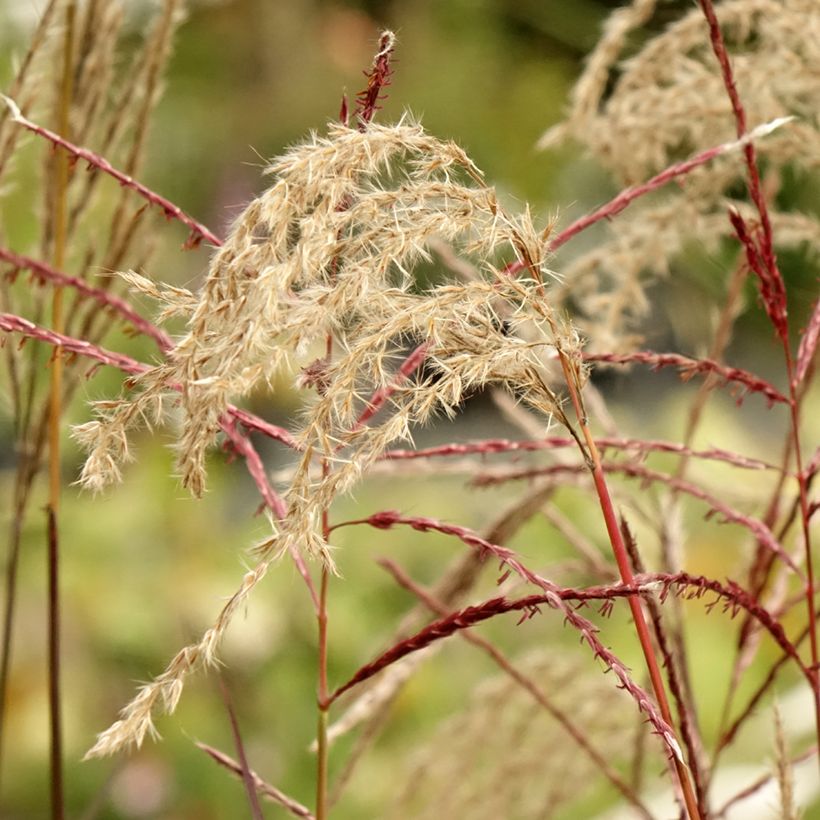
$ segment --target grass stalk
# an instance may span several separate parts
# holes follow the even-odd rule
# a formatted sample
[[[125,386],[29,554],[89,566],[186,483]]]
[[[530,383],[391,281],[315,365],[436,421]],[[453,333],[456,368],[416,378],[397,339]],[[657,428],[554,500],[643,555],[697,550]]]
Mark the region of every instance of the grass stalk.
[[[756,275],[763,305],[783,348],[786,373],[789,384],[790,436],[793,445],[806,564],[805,590],[812,674],[812,693],[814,706],[816,735],[820,743],[820,651],[818,647],[813,559],[810,532],[810,509],[807,483],[802,460],[799,417],[798,381],[790,344],[785,285],[776,260],[771,221],[761,182],[755,147],[750,141],[744,147],[749,195],[757,211],[760,222],[759,238],[748,235],[742,218],[736,213],[729,214],[736,233],[745,250],[749,267]],[[712,0],[699,0],[708,28],[713,51],[719,64],[723,81],[735,119],[738,138],[743,139],[747,132],[747,120],[745,108],[738,93],[733,71],[720,24]]]
[[[60,680],[61,674],[59,572],[59,506],[61,487],[60,452],[60,434],[62,411],[63,379],[63,361],[60,348],[54,350],[50,381],[49,420],[48,425],[49,457],[49,487],[47,511],[48,533],[48,662],[50,733],[50,761],[51,818],[61,820],[65,815],[62,750],[62,722]],[[69,158],[63,151],[55,157],[54,223],[53,267],[61,270],[65,264],[67,231],[67,193],[69,178]],[[70,127],[69,118],[73,93],[73,57],[76,9],[76,1],[72,0],[66,7],[62,73],[59,97],[58,119],[60,132],[68,135]],[[52,326],[55,332],[62,333],[64,326],[63,303],[63,288],[54,287],[52,306]]]
[[[242,778],[254,820],[264,820],[253,775],[248,762],[244,744],[241,735],[238,722],[231,700],[228,688],[223,677],[218,677],[220,691],[228,716],[235,747],[238,755]]]
[[[801,529],[805,552],[806,574],[804,587],[808,622],[808,632],[811,662],[810,668],[812,673],[812,692],[814,708],[816,736],[820,745],[820,651],[818,647],[816,593],[810,526],[811,512],[808,497],[808,485],[806,472],[804,468],[801,447],[799,408],[794,364],[788,344],[785,340],[783,346],[790,386],[790,433],[793,443],[796,476],[798,483]]]
[[[559,346],[558,353],[577,421],[581,430],[586,448],[586,454],[612,549],[623,584],[630,585],[634,583],[629,557],[605,477],[598,448],[591,432],[579,389],[580,380],[576,367]],[[662,716],[670,728],[675,726],[649,629],[644,615],[639,597],[635,595],[627,598],[632,615],[636,632],[644,656],[653,690]],[[672,762],[690,820],[700,820],[701,815],[689,771],[681,756],[673,755]]]
[[[587,466],[592,475],[596,493],[605,524],[609,540],[622,582],[628,586],[634,584],[634,576],[631,568],[629,556],[607,484],[598,447],[592,434],[581,394],[581,376],[577,364],[570,359],[563,347],[555,318],[548,312],[546,318],[552,333],[554,343],[576,419],[581,431],[581,439],[564,416],[565,423],[578,444]],[[652,687],[661,715],[672,732],[675,725],[647,622],[644,616],[639,596],[630,594],[627,599],[631,611],[636,632],[648,670]],[[670,745],[677,749],[677,753],[670,755],[688,817],[692,820],[700,820],[701,815],[692,782],[677,737],[672,737]],[[522,262],[536,280],[541,281],[540,271],[521,245],[520,250]]]
[[[293,816],[307,820],[315,820],[314,815],[304,806],[275,787],[261,779],[257,773],[251,770],[250,772],[256,791],[278,804]],[[219,750],[198,741],[195,745],[209,756],[219,765],[239,777],[244,776],[241,764]]]
[[[327,613],[327,597],[329,577],[329,569],[323,565],[321,572],[319,607],[317,615],[318,631],[318,692],[317,753],[316,804],[315,815],[317,820],[326,820],[328,808],[328,755],[329,751],[328,736],[329,710],[330,706],[327,669],[328,656],[327,637],[328,618]]]

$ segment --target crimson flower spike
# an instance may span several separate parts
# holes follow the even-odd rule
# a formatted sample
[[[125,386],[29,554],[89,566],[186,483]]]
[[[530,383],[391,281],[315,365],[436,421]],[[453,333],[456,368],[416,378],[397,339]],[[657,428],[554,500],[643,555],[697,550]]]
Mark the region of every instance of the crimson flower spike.
[[[386,97],[382,92],[385,87],[390,85],[392,76],[391,59],[395,44],[395,34],[388,30],[382,33],[379,42],[379,48],[370,70],[363,72],[367,78],[367,87],[357,94],[356,107],[353,113],[353,120],[358,119],[359,130],[364,130],[380,107],[378,103]]]

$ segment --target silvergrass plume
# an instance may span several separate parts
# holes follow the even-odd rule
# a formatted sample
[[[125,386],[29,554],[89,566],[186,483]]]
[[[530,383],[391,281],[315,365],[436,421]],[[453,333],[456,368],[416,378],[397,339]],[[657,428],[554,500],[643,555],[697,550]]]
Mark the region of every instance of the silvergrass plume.
[[[348,490],[392,441],[409,438],[411,428],[442,412],[452,415],[466,394],[487,383],[503,384],[543,414],[545,423],[556,408],[547,364],[555,341],[549,327],[555,324],[540,281],[511,277],[492,266],[496,253],[524,253],[545,271],[547,236],[534,226],[527,211],[515,218],[508,216],[474,164],[457,145],[428,136],[419,125],[405,120],[393,126],[369,125],[362,131],[331,124],[326,137],[315,136],[270,164],[276,183],[248,206],[215,256],[198,298],[129,275],[130,284],[163,302],[165,311],[188,314],[188,332],[169,353],[168,361],[131,378],[134,396],[98,404],[98,420],[75,428],[75,436],[90,451],[80,481],[94,491],[120,478],[120,464],[130,457],[127,430],[136,424],[160,422],[168,395],[181,388],[182,423],[177,448],[182,482],[197,496],[204,491],[206,450],[214,441],[229,402],[270,381],[281,369],[301,363],[321,385],[317,400],[307,408],[297,441],[301,454],[285,499],[287,515],[272,524],[273,534],[255,548],[259,560],[202,639],[181,651],[161,676],[144,688],[89,754],[103,754],[142,740],[152,729],[151,712],[160,701],[170,711],[177,702],[184,677],[197,666],[214,664],[216,647],[235,612],[277,557],[293,548],[333,565],[329,547],[320,534],[320,511]],[[486,281],[466,285],[449,282],[419,294],[411,292],[413,265],[428,256],[427,245],[434,236],[456,244],[488,272]],[[430,376],[396,382],[392,362],[411,341],[422,339]],[[363,424],[373,413],[362,397],[376,393],[391,411],[382,423]],[[339,355],[331,361],[317,360],[315,350],[330,333],[338,340]],[[578,338],[568,328],[562,349],[578,357]],[[333,468],[318,478],[312,468],[320,454]],[[505,303],[515,316],[504,326],[496,309]]]

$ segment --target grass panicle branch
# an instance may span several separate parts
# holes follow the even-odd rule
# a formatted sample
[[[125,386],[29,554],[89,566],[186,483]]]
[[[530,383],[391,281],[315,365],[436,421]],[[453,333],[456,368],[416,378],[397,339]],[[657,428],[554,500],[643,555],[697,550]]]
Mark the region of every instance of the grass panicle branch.
[[[251,770],[249,773],[256,791],[282,807],[293,816],[307,820],[315,820],[314,816],[309,809],[280,790],[266,782],[255,772]],[[208,755],[220,766],[226,769],[240,778],[244,776],[243,767],[229,756],[215,748],[203,743],[197,742],[196,746]]]
[[[389,449],[383,454],[382,460],[397,461],[469,455],[488,456],[501,453],[530,452],[567,448],[575,446],[575,440],[569,437],[547,436],[536,440],[484,439],[472,442],[444,444],[426,448],[408,449]],[[764,461],[717,448],[706,450],[695,450],[678,443],[654,440],[599,437],[595,441],[602,453],[610,449],[620,453],[633,453],[642,456],[652,453],[672,453],[683,457],[723,462],[740,468],[754,470],[773,470],[778,468]]]
[[[742,589],[732,582],[722,583],[708,578],[681,573],[670,575],[662,573],[647,573],[635,577],[634,583],[584,588],[554,588],[548,593],[534,594],[511,600],[503,597],[497,597],[449,614],[385,651],[375,660],[357,670],[349,680],[333,692],[332,700],[336,700],[347,691],[372,677],[407,655],[424,649],[437,641],[501,614],[513,612],[521,613],[520,624],[539,613],[542,605],[565,610],[567,605],[557,606],[555,601],[584,603],[602,601],[604,613],[611,612],[612,600],[640,596],[657,596],[661,602],[673,591],[689,599],[698,599],[711,592],[717,596],[706,608],[713,609],[719,602],[724,611],[732,616],[745,610],[760,623],[796,665],[807,679],[811,679],[811,672],[804,664],[795,646],[790,642],[781,624],[768,612],[750,599]],[[576,614],[578,624],[567,616],[566,622],[578,628],[591,624]],[[598,655],[607,664],[612,654],[605,650],[605,655]],[[653,726],[663,732],[657,725],[650,715]],[[583,640],[588,640],[584,631]],[[633,695],[633,690],[625,687]]]
[[[651,818],[651,814],[635,793],[622,778],[569,715],[559,708],[550,698],[546,691],[529,676],[514,665],[499,649],[486,639],[470,631],[462,631],[457,633],[468,642],[482,650],[556,720],[580,749],[592,759],[596,766],[643,818]],[[440,617],[448,617],[450,613],[443,604],[410,578],[396,563],[387,559],[381,559],[379,563],[388,571],[400,586],[410,591],[426,605],[432,612]]]
[[[784,548],[776,536],[763,521],[735,509],[714,494],[695,484],[646,467],[634,462],[622,464],[607,462],[601,465],[602,472],[622,475],[638,479],[645,485],[656,483],[664,485],[701,501],[710,507],[707,517],[718,516],[724,521],[737,524],[749,530],[770,553],[778,557],[799,577],[803,577],[801,570],[793,558]],[[491,486],[509,481],[526,480],[538,477],[571,473],[579,474],[584,472],[584,467],[577,465],[564,465],[560,464],[542,468],[534,468],[503,473],[479,475],[474,478],[473,483],[477,486]]]
[[[708,378],[714,377],[728,384],[735,384],[743,390],[735,395],[738,402],[742,401],[744,392],[760,393],[771,403],[789,403],[789,399],[773,386],[758,376],[738,368],[726,366],[708,359],[696,359],[673,353],[658,353],[651,351],[640,351],[627,354],[602,353],[598,354],[585,354],[586,362],[617,365],[634,363],[646,365],[654,370],[669,367],[674,367],[680,370],[682,380],[687,381],[696,375],[702,375]]]
[[[175,219],[190,229],[191,233],[186,243],[186,247],[195,247],[203,240],[216,248],[222,244],[219,238],[206,227],[188,215],[172,202],[149,188],[128,174],[118,170],[105,158],[88,149],[73,144],[70,140],[51,130],[30,121],[24,116],[16,102],[6,95],[0,95],[11,113],[12,121],[50,142],[55,146],[63,150],[76,161],[85,162],[90,169],[96,169],[113,178],[121,185],[133,190],[150,204],[159,208],[168,219]]]
[[[506,574],[513,572],[528,582],[545,590],[542,602],[562,612],[567,622],[581,633],[582,638],[615,674],[621,686],[632,695],[639,707],[645,712],[674,757],[682,759],[673,731],[641,689],[630,678],[623,664],[600,643],[595,626],[564,605],[556,585],[526,568],[509,549],[489,542],[466,528],[423,517],[406,517],[394,511],[382,511],[362,520],[345,522],[334,528],[364,523],[383,530],[398,525],[407,525],[420,532],[435,531],[456,537],[482,555],[490,555],[499,560]],[[411,651],[417,651],[427,646],[430,642],[446,635],[452,626],[450,621],[439,630],[433,629],[390,650],[376,662],[361,670],[343,686],[338,688],[331,697],[333,701],[350,688]],[[465,615],[463,619],[456,618],[453,623],[465,623],[471,616]],[[485,612],[485,617],[493,617]],[[453,629],[463,628],[456,625]]]

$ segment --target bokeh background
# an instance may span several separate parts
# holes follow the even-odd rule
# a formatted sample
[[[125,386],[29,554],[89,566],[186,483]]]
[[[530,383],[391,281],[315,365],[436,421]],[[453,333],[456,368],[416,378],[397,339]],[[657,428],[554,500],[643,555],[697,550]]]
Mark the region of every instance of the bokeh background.
[[[395,2],[322,2],[318,0],[229,0],[193,3],[178,38],[150,138],[144,181],[220,232],[263,185],[264,161],[338,116],[342,95],[355,96],[383,26],[398,33],[395,76],[379,120],[392,121],[410,111],[431,133],[459,141],[511,204],[529,202],[544,221],[555,214],[563,221],[603,200],[616,189],[603,173],[573,148],[538,154],[533,145],[544,130],[559,120],[571,87],[615,0],[403,0]],[[196,739],[233,753],[228,721],[212,676],[191,679],[175,716],[158,720],[164,740],[119,760],[81,763],[82,754],[132,694],[135,683],[158,673],[175,650],[201,631],[240,577],[249,546],[267,531],[264,520],[254,517],[258,499],[241,465],[213,456],[208,496],[201,502],[188,498],[174,479],[167,432],[138,439],[138,461],[128,467],[124,484],[95,499],[69,486],[64,498],[64,576],[66,763],[71,818],[223,818],[247,816],[241,786],[193,745]],[[253,768],[308,805],[312,803],[315,677],[314,622],[301,582],[284,563],[265,583],[232,629],[224,649],[225,673]],[[14,661],[0,785],[0,818],[47,817],[44,524],[36,502],[26,523]],[[410,601],[373,562],[388,553],[424,582],[433,580],[459,547],[438,536],[344,531],[339,534],[341,578],[331,591],[331,678],[337,682],[380,649]],[[340,818],[376,817],[411,771],[414,757],[469,700],[477,683],[495,672],[485,658],[454,641],[405,691],[382,738],[362,763],[335,815]],[[505,493],[466,491],[461,481],[441,475],[365,484],[355,501],[358,510],[397,509],[466,523],[479,530],[503,508]],[[674,265],[674,278],[656,285],[652,320],[642,329],[654,348],[699,352],[703,303],[714,294],[713,274],[721,261],[697,250]],[[690,392],[673,377],[636,375],[601,380],[626,435],[680,437]],[[715,398],[709,408],[703,439],[769,459],[782,428],[756,397],[737,410],[730,399]],[[699,657],[695,673],[706,727],[715,727],[721,705],[719,686],[731,663],[732,647],[720,628],[721,616],[695,605],[690,616]],[[562,659],[581,658],[561,679],[564,689],[598,671],[570,633],[537,620],[518,628],[506,621],[485,630],[511,653],[542,643]],[[746,543],[739,532],[706,524],[692,514],[690,569],[719,577],[730,573]],[[185,230],[168,223],[146,275],[193,287],[207,264],[207,251],[179,252]],[[0,0],[0,77],[5,85],[41,4],[26,0]],[[729,358],[776,378],[775,347],[766,324],[753,308],[742,318]],[[570,558],[570,552],[546,521],[534,521],[512,544],[544,566]],[[466,406],[458,437],[509,433],[483,398]],[[38,216],[32,209],[15,207],[26,195],[11,191],[4,196],[4,214],[23,250]],[[604,542],[582,496],[569,489],[558,498],[563,511],[601,548]],[[784,261],[794,289],[796,318],[808,311],[815,276],[798,257]],[[258,396],[253,408],[284,424],[297,407],[296,393],[284,381],[274,397]],[[638,668],[626,615],[618,609],[607,625],[607,641]],[[764,721],[747,749],[734,751],[739,766],[767,764],[771,726]],[[9,498],[14,443],[5,417],[0,428],[0,498]],[[132,0],[127,48],[137,45],[153,5]],[[117,394],[118,374],[103,373],[87,386],[84,399]],[[596,816],[614,799],[610,789],[590,786],[584,816]],[[791,698],[785,677],[784,721],[799,734],[805,704]],[[661,26],[689,3],[664,2],[652,26]],[[81,455],[66,439],[66,478],[76,477]],[[457,437],[439,426],[420,434],[421,443]],[[118,339],[122,349],[148,356],[137,340]],[[342,740],[331,761],[337,770],[351,744]],[[74,421],[88,418],[83,401],[70,410]],[[273,447],[267,454],[272,469],[285,463]],[[760,669],[777,654],[765,647]],[[639,719],[629,714],[630,731],[639,732]],[[11,512],[4,502],[0,517],[5,527]],[[267,817],[285,816],[279,808],[268,807]],[[816,441],[817,421],[806,420]]]

